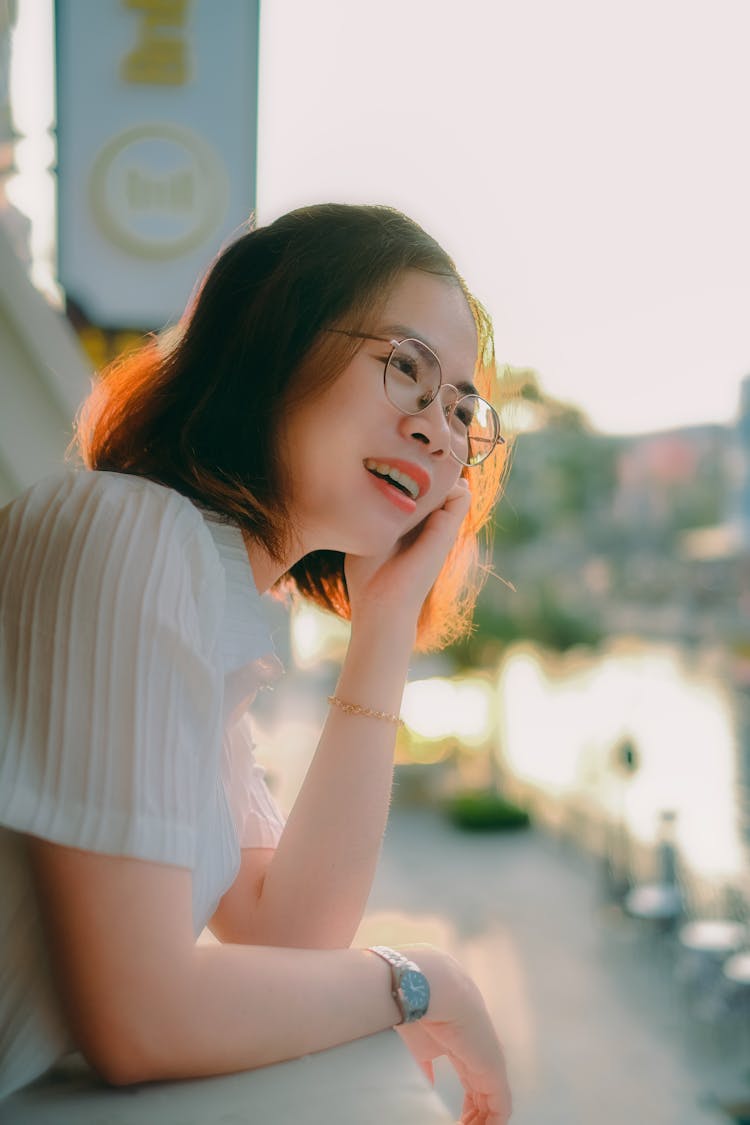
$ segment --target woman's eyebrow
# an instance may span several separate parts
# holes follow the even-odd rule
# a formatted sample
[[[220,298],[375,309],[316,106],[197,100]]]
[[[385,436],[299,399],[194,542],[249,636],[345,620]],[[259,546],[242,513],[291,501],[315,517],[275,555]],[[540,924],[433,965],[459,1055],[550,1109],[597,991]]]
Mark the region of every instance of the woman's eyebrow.
[[[438,348],[421,334],[409,326],[398,323],[393,323],[382,326],[382,334],[402,339],[416,339],[431,349],[436,355],[440,356]],[[473,382],[464,380],[460,382],[450,384],[463,394],[479,395],[478,389]]]
[[[431,349],[435,354],[439,354],[436,346],[428,340],[420,333],[408,326],[400,323],[391,323],[382,327],[381,331],[386,335],[397,337],[401,339],[417,339]]]

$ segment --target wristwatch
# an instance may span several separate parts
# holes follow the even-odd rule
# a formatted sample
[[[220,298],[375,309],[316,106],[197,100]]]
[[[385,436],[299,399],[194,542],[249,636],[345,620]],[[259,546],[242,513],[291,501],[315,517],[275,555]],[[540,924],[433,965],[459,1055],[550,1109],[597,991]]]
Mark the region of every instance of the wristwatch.
[[[403,1023],[413,1022],[423,1017],[428,1009],[430,997],[430,987],[426,977],[419,968],[417,964],[390,947],[382,946],[373,946],[368,949],[385,960],[391,966],[392,982],[392,994],[401,1012]]]

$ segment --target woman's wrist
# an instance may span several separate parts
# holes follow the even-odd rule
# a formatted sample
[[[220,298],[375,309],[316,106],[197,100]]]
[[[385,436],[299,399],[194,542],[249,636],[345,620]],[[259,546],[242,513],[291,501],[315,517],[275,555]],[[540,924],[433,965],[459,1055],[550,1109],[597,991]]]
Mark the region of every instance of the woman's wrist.
[[[416,638],[416,629],[406,625],[402,622],[392,623],[367,619],[353,623],[349,642],[335,695],[350,702],[362,703],[388,711],[398,710],[400,703]],[[378,698],[352,698],[351,691],[376,691]]]
[[[393,723],[398,723],[403,693],[408,674],[409,662],[415,644],[416,628],[401,622],[376,621],[369,618],[353,622],[350,640],[334,695],[336,702],[332,705],[334,710],[357,715],[361,718],[365,713],[387,715]]]
[[[430,1019],[439,1021],[456,1018],[458,1000],[469,979],[457,961],[445,951],[428,944],[411,944],[394,946],[397,951],[415,963],[427,979],[430,989],[430,999],[427,1015]]]
[[[393,650],[394,646],[405,648],[408,654],[412,652],[416,643],[417,633],[418,615],[407,614],[403,612],[391,613],[385,609],[375,606],[371,606],[352,614],[351,625],[352,639],[363,638],[368,644],[382,640]]]

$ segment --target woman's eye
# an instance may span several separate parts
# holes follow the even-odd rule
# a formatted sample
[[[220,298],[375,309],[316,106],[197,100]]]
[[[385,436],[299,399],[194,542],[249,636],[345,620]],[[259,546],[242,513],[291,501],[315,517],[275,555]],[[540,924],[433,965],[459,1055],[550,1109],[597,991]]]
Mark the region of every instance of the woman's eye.
[[[419,368],[418,364],[407,357],[399,357],[392,359],[392,366],[396,368],[399,372],[415,382],[419,381]]]
[[[459,406],[453,410],[453,414],[457,421],[467,429],[471,424],[473,416],[471,408]]]

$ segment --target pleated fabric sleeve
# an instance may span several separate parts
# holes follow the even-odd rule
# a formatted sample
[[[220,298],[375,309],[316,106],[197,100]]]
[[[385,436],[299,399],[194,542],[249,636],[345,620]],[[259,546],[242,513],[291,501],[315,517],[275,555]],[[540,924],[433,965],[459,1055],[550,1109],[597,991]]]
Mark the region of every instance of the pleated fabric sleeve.
[[[37,485],[0,514],[0,683],[5,704],[0,715],[0,825],[68,846],[189,867],[195,866],[200,796],[218,770],[222,733],[222,677],[214,659],[224,575],[200,515],[188,500],[151,482],[115,474],[82,472],[59,475]]]

